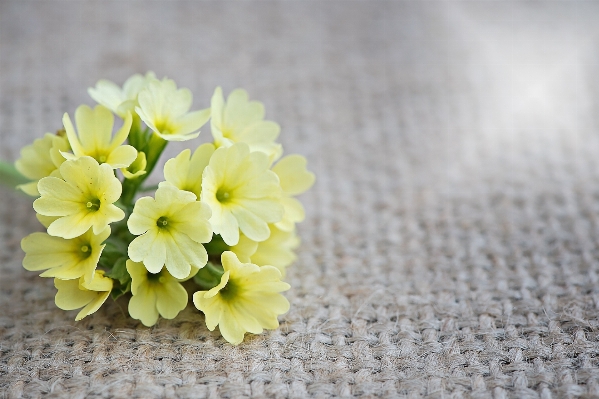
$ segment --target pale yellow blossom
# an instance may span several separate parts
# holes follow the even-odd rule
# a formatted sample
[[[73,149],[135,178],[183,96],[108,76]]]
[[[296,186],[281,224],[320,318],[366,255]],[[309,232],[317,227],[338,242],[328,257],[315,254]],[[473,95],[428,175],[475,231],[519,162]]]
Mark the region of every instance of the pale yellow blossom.
[[[204,169],[208,164],[211,157],[215,149],[211,143],[206,143],[199,146],[192,155],[189,149],[184,150],[174,158],[170,159],[165,163],[164,170],[164,174],[165,180],[180,189],[194,193],[199,199],[201,194],[202,174]]]
[[[282,146],[275,141],[280,132],[280,126],[272,121],[264,120],[265,113],[263,104],[257,101],[249,101],[247,92],[242,89],[237,89],[231,92],[225,102],[222,89],[217,87],[212,97],[211,104],[211,130],[217,147],[224,146],[230,146],[237,142],[244,142],[250,147],[250,151],[262,151],[268,156],[271,163],[280,157],[282,153]]]
[[[282,275],[285,276],[287,266],[291,265],[297,258],[294,250],[299,246],[300,242],[299,238],[294,230],[290,231],[279,230],[275,225],[270,225],[271,233],[268,239],[258,244],[256,251],[250,256],[251,262],[260,266],[269,265],[278,268]]]
[[[280,202],[281,196],[281,190],[278,177],[269,169],[269,160],[263,152],[250,152],[246,143],[237,143],[229,147],[221,147],[215,151],[203,172],[201,200],[209,205],[212,211],[211,223],[215,233],[220,234],[227,245],[232,246],[238,243],[240,230],[248,237],[255,241],[263,241],[267,239],[270,233],[268,224],[280,221],[283,215],[283,208]]]
[[[158,273],[164,265],[175,278],[184,278],[188,276],[193,266],[200,268],[206,264],[208,259],[206,251],[202,244],[208,242],[212,237],[212,230],[208,220],[211,214],[209,207],[204,203],[196,201],[196,197],[193,193],[181,190],[169,184],[163,182],[156,191],[155,198],[143,197],[136,202],[132,213],[128,220],[127,224],[131,233],[139,236],[130,243],[128,253],[130,259],[136,262],[143,262],[146,268],[152,273]]]
[[[144,264],[127,260],[126,264],[127,270],[132,279],[131,288],[132,298],[130,299],[128,307],[129,313],[132,317],[139,320],[146,326],[152,326],[157,322],[159,315],[166,319],[173,319],[186,307],[188,299],[188,295],[186,291],[177,279],[175,279],[164,267],[159,273],[155,274],[149,273]]]
[[[97,311],[107,299],[112,289],[113,285],[112,279],[104,276],[104,271],[96,270],[93,278],[88,284],[84,281],[83,277],[77,280],[67,280],[55,279],[54,284],[58,291],[55,298],[55,302],[58,307],[63,310],[72,310],[82,308],[74,320],[78,321],[91,314]]]
[[[122,189],[120,181],[114,176],[114,172],[108,164],[99,165],[94,158],[85,156],[75,160],[64,162],[60,167],[60,174],[63,178],[51,177],[42,178],[38,184],[38,188],[41,195],[33,204],[34,209],[43,216],[59,217],[49,225],[47,234],[68,239],[80,236],[92,227],[94,234],[98,235],[107,228],[110,223],[123,219],[125,215],[123,211],[113,204],[119,199]]]
[[[263,329],[276,329],[279,325],[277,317],[289,310],[289,302],[280,292],[288,290],[290,286],[286,283],[281,281],[281,273],[277,268],[270,266],[261,267],[250,263],[241,263],[233,252],[225,251],[221,258],[224,271],[219,284],[215,287],[207,291],[198,291],[193,296],[193,301],[196,307],[204,313],[207,327],[212,331],[218,325],[223,338],[234,345],[241,343],[246,332],[257,334],[262,333]]]
[[[235,253],[239,260],[243,263],[251,263],[250,257],[256,252],[259,243],[250,239],[242,233],[240,233],[239,240],[237,244],[229,247],[226,249]]]
[[[149,72],[144,76],[137,73],[126,80],[122,88],[110,81],[105,79],[99,80],[94,88],[88,88],[89,95],[98,103],[109,109],[122,118],[126,117],[128,112],[133,114],[136,106],[138,105],[137,98],[140,91],[147,86],[148,82],[157,78],[153,72]]]
[[[137,156],[135,160],[126,168],[122,168],[120,169],[126,179],[134,179],[147,173],[146,170],[147,165],[146,154],[140,151]]]
[[[19,185],[17,188],[32,196],[40,196],[36,185],[41,178],[51,176],[60,177],[58,169],[65,159],[60,152],[69,150],[70,148],[67,137],[46,133],[43,138],[37,139],[31,144],[26,146],[21,149],[21,156],[15,163],[15,168],[24,176],[34,181],[28,183]]]
[[[294,250],[299,246],[300,241],[294,229],[290,231],[286,231],[278,229],[275,224],[269,224],[270,234],[269,238],[261,242],[254,242],[241,233],[238,245],[229,247],[229,250],[235,253],[241,262],[247,263],[251,262],[259,266],[273,266],[279,269],[283,277],[285,276],[287,267],[293,263],[297,258]]]
[[[295,224],[304,220],[305,216],[305,212],[303,206],[298,200],[292,197],[302,193],[309,189],[313,184],[315,180],[315,175],[306,169],[306,158],[300,155],[293,154],[283,158],[272,167],[272,171],[276,173],[279,178],[283,194],[281,201],[284,208],[284,212],[283,219],[276,223],[276,227],[282,230],[290,232],[293,231]]]
[[[99,105],[92,109],[86,105],[80,105],[75,112],[75,121],[77,126],[78,136],[68,114],[64,114],[63,121],[69,142],[73,151],[73,155],[64,151],[63,155],[70,160],[85,156],[93,157],[98,163],[110,165],[114,169],[127,167],[137,158],[137,150],[129,145],[122,145],[127,138],[131,128],[132,120],[131,114],[127,114],[123,125],[112,138],[114,116],[105,106]]]
[[[199,135],[199,128],[207,122],[210,117],[210,108],[197,111],[189,112],[192,102],[193,95],[187,88],[177,89],[175,82],[169,79],[158,80],[154,79],[139,93],[138,98],[139,105],[135,109],[140,118],[152,131],[163,139],[169,141],[183,141],[195,138]]]
[[[66,280],[79,278],[83,276],[84,282],[89,283],[93,278],[101,253],[105,246],[104,242],[109,236],[112,230],[108,227],[98,235],[93,234],[92,228],[81,236],[71,239],[65,239],[38,232],[33,233],[21,240],[21,247],[26,254],[23,263],[24,268],[31,271],[47,270],[40,275],[44,277],[53,277]]]

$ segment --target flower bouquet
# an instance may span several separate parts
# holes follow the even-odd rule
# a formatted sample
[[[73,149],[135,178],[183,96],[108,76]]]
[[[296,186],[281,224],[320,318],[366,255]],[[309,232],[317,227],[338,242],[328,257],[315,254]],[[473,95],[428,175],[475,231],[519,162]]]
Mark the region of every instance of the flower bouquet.
[[[25,253],[23,265],[27,270],[41,272],[40,276],[54,278],[56,306],[65,310],[81,309],[75,318],[79,320],[97,311],[108,298],[131,294],[128,306],[130,316],[151,327],[161,317],[173,320],[187,305],[189,296],[183,282],[193,290],[193,305],[204,314],[207,327],[212,331],[218,324],[221,335],[231,344],[240,344],[246,332],[257,334],[278,327],[278,316],[288,311],[289,303],[281,293],[291,287],[282,281],[286,269],[296,258],[294,251],[300,243],[294,225],[304,219],[304,209],[295,196],[307,190],[314,183],[315,175],[306,169],[306,159],[299,155],[283,156],[282,145],[276,142],[280,129],[279,124],[264,119],[264,106],[259,102],[249,100],[245,90],[233,90],[225,100],[220,87],[215,90],[209,108],[190,112],[193,94],[166,78],[159,80],[151,73],[131,76],[122,87],[103,79],[87,92],[99,104],[93,108],[83,104],[76,109],[73,121],[66,112],[63,117],[64,128],[53,134],[49,133],[23,148],[14,166],[19,175],[6,164],[2,164],[2,176],[20,176],[28,179],[16,188],[36,198],[32,205],[47,232],[36,232],[24,238],[21,245]],[[153,187],[144,186],[169,141],[185,141],[198,137],[200,127],[209,122],[214,142],[199,145],[193,152],[188,148],[164,164],[164,181]],[[123,121],[114,133],[115,116]],[[140,196],[152,190],[154,196]]]

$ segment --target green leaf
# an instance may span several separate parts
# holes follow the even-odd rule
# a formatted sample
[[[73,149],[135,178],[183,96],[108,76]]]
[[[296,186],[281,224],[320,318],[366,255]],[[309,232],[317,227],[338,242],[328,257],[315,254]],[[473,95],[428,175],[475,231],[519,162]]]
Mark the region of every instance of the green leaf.
[[[113,269],[115,265],[119,260],[119,259],[123,257],[123,252],[111,247],[110,248],[108,242],[101,255],[98,263],[104,268]]]
[[[132,280],[126,268],[126,260],[129,258],[122,256],[124,257],[119,258],[110,271],[106,273],[106,276],[118,281],[120,284],[113,288],[111,292],[111,297],[116,300],[118,298],[131,290],[131,284]]]
[[[105,275],[111,278],[119,281],[120,284],[123,285],[132,280],[126,268],[126,263],[127,257],[122,257],[117,260],[112,269]]]
[[[100,257],[99,263],[102,267],[110,269],[114,268],[119,259],[123,257],[127,258],[128,243],[119,236],[117,235],[119,232],[116,228],[108,239],[104,241],[105,246]]]
[[[110,294],[114,301],[115,300],[127,293],[130,292],[131,282],[130,280],[125,286],[120,285],[112,289],[111,293]]]

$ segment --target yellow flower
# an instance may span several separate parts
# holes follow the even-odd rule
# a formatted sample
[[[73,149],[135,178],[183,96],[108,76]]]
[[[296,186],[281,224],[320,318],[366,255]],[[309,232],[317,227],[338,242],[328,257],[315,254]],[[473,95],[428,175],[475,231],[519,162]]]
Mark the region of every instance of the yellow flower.
[[[103,243],[109,236],[112,230],[108,227],[98,235],[94,235],[91,229],[79,237],[68,240],[58,237],[54,237],[45,233],[37,232],[25,237],[21,242],[21,246],[26,255],[23,261],[24,268],[30,271],[38,271],[47,269],[40,277],[53,277],[65,280],[76,279],[82,277],[84,282],[90,283],[93,277],[101,254],[104,247]]]
[[[137,158],[137,152],[134,147],[127,145],[122,145],[127,138],[132,124],[132,118],[129,113],[125,118],[124,123],[113,138],[112,133],[114,122],[114,116],[108,109],[100,105],[96,106],[93,110],[86,105],[80,105],[75,112],[75,119],[79,135],[78,137],[69,116],[66,112],[63,117],[63,122],[73,153],[62,153],[66,158],[73,160],[83,156],[89,156],[95,159],[98,163],[110,165],[114,169],[127,167]]]
[[[211,224],[215,233],[220,234],[227,245],[236,245],[239,240],[239,229],[253,241],[263,241],[267,239],[270,233],[268,223],[279,222],[283,214],[283,209],[280,203],[281,191],[277,175],[269,170],[269,160],[263,152],[254,152],[250,153],[248,145],[244,143],[237,143],[229,147],[221,147],[215,151],[203,172],[201,200],[209,205],[212,210]]]
[[[113,204],[120,197],[122,188],[119,180],[115,177],[112,169],[107,164],[99,165],[94,158],[85,156],[73,161],[66,161],[59,168],[62,179],[55,177],[46,177],[41,179],[38,184],[38,188],[41,195],[33,204],[34,209],[42,215],[59,217],[48,226],[48,234],[68,239],[74,238],[82,235],[92,227],[94,234],[98,235],[112,223],[123,219],[125,215],[123,211]]]
[[[199,128],[207,122],[210,117],[210,109],[189,112],[192,102],[192,93],[187,89],[177,89],[175,82],[169,79],[158,80],[154,79],[138,95],[139,106],[134,109],[148,127],[164,140],[171,141],[183,141],[195,138],[199,135]]]
[[[242,89],[236,89],[229,94],[226,104],[221,87],[217,87],[211,101],[211,130],[217,147],[224,146],[229,146],[237,142],[243,142],[249,145],[251,151],[260,151],[266,153],[271,163],[282,155],[282,146],[275,141],[280,132],[280,127],[276,122],[264,120],[264,107],[262,103],[255,101],[249,101],[247,92]]]
[[[121,168],[121,171],[126,179],[133,179],[138,177],[147,173],[146,170],[147,162],[145,153],[140,151],[137,155],[136,159],[126,168]]]
[[[192,155],[189,149],[184,150],[174,158],[170,159],[165,163],[164,170],[165,180],[180,189],[194,193],[199,199],[201,194],[202,174],[204,169],[207,165],[215,149],[213,145],[209,143],[205,143],[197,148]]]
[[[36,217],[40,223],[41,224],[47,229],[51,223],[58,219],[60,217],[52,216],[47,216],[36,213]]]
[[[271,233],[268,239],[259,243],[256,250],[251,256],[251,262],[261,266],[268,265],[276,267],[281,273],[285,277],[286,267],[293,263],[297,258],[294,250],[299,246],[300,241],[294,230],[290,231],[284,231],[277,228],[276,225],[270,225]]]
[[[147,86],[148,82],[156,78],[154,72],[149,72],[144,76],[137,73],[126,80],[122,88],[110,81],[104,79],[97,82],[95,88],[89,88],[88,93],[96,102],[102,105],[121,117],[125,118],[128,112],[133,113],[135,108],[138,104],[137,97],[140,91]]]
[[[293,197],[302,193],[310,188],[313,184],[315,180],[315,175],[306,169],[306,159],[302,155],[289,155],[281,159],[277,164],[273,166],[272,171],[278,175],[283,193],[281,201],[284,208],[284,215],[281,221],[276,223],[276,227],[282,230],[289,232],[293,231],[295,223],[303,221],[305,217],[304,209],[301,203]]]
[[[240,261],[246,263],[253,263],[259,266],[273,266],[280,270],[283,277],[285,276],[287,267],[295,261],[297,257],[294,251],[299,245],[300,241],[294,229],[291,231],[284,231],[277,228],[275,224],[269,224],[270,231],[270,235],[268,239],[259,243],[249,239],[241,233],[238,245],[229,247],[229,250],[235,253]]]
[[[251,263],[250,257],[255,253],[258,248],[258,242],[254,241],[250,239],[242,233],[241,233],[239,237],[239,241],[236,245],[230,246],[226,249],[236,254],[239,260],[243,263]]]
[[[277,316],[289,311],[289,303],[285,297],[278,293],[291,288],[287,283],[280,281],[281,275],[278,269],[270,266],[260,267],[250,263],[241,263],[233,252],[225,251],[221,257],[224,270],[220,284],[208,291],[198,291],[193,296],[193,301],[196,307],[205,314],[206,322],[208,329],[213,331],[218,324],[222,336],[229,342],[235,345],[241,343],[246,332],[257,334],[262,333],[263,329],[275,329],[279,325]]]
[[[157,274],[149,273],[143,263],[138,263],[127,259],[126,266],[128,271],[132,279],[131,287],[132,297],[128,304],[129,313],[132,317],[139,320],[146,326],[152,326],[157,322],[159,315],[167,319],[173,319],[186,307],[188,299],[187,291],[183,287],[167,270],[163,269]]]
[[[16,169],[24,176],[34,181],[20,185],[17,187],[29,195],[34,196],[40,196],[36,185],[41,178],[51,176],[60,177],[58,169],[65,159],[60,152],[69,150],[70,148],[66,137],[46,133],[44,137],[39,139],[34,140],[33,144],[28,145],[21,149],[21,158],[15,162]]]
[[[55,298],[55,303],[60,309],[67,310],[72,310],[84,307],[74,319],[78,321],[98,310],[108,297],[113,286],[113,280],[104,276],[104,271],[97,270],[91,282],[86,283],[82,277],[78,280],[67,280],[55,279],[54,284],[58,291]]]
[[[170,273],[177,278],[184,278],[188,276],[193,266],[201,269],[207,262],[207,252],[201,243],[209,242],[212,237],[212,231],[208,220],[210,216],[210,210],[206,204],[196,201],[196,196],[192,193],[178,189],[168,183],[162,182],[156,192],[155,198],[143,197],[136,202],[132,214],[129,218],[127,224],[131,233],[139,236],[130,243],[128,250],[129,258],[136,262],[143,262],[148,270],[152,273],[159,273],[164,264]]]

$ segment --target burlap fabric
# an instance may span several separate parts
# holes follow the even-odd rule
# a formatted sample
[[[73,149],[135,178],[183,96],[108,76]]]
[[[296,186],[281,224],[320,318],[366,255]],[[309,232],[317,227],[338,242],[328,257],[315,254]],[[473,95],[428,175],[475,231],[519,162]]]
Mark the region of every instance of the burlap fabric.
[[[235,348],[206,328],[201,314],[190,305],[177,319],[146,328],[126,315],[127,300],[110,301],[95,315],[74,323],[75,313],[55,308],[53,283],[21,268],[20,238],[39,229],[28,198],[0,190],[0,397],[133,397],[388,397],[559,398],[599,396],[599,153],[598,4],[594,2],[349,2],[9,1],[0,1],[0,157],[14,161],[21,146],[61,126],[61,115],[82,103],[93,104],[85,90],[102,77],[121,83],[131,74],[151,70],[193,90],[196,108],[207,106],[214,87],[221,84],[226,92],[241,86],[266,105],[267,117],[282,124],[281,140],[288,152],[305,154],[318,179],[312,190],[302,196],[308,219],[298,228],[302,239],[298,262],[289,271],[291,309],[277,330],[251,337]],[[170,155],[211,137],[206,127],[198,140],[169,148]]]

